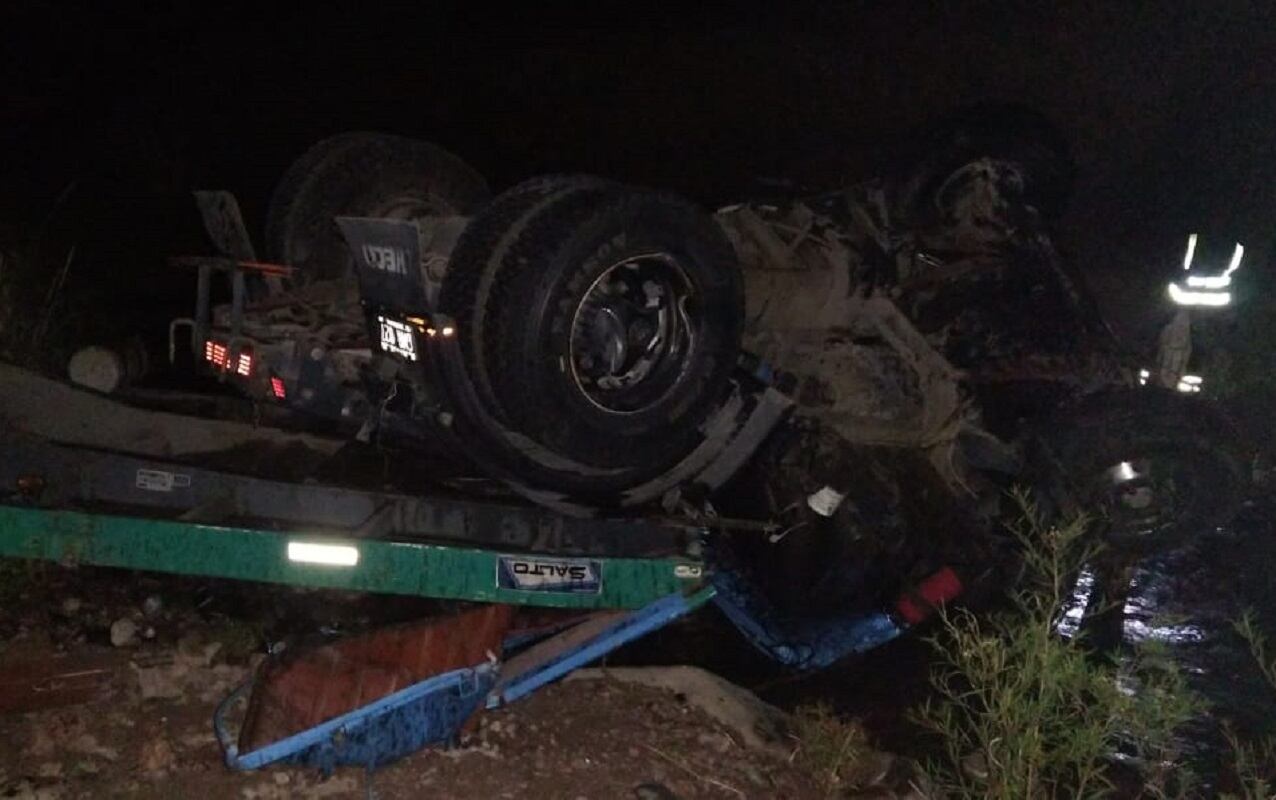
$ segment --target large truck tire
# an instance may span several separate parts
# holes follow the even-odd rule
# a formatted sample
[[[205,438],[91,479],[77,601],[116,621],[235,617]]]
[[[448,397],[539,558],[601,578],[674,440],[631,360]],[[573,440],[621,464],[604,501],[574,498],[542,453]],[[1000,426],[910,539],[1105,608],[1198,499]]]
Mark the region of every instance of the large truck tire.
[[[266,224],[266,242],[271,258],[297,268],[300,282],[350,277],[352,262],[345,243],[333,219],[338,216],[359,216],[409,219],[435,215],[467,215],[483,207],[490,193],[482,176],[456,156],[432,143],[388,134],[355,132],[339,134],[315,144],[288,168],[271,197]]]
[[[1050,420],[1038,438],[1048,455],[1054,497],[1066,499],[1052,504],[1061,510],[1079,511],[1089,515],[1110,547],[1134,556],[1175,547],[1213,528],[1230,522],[1241,506],[1247,483],[1248,449],[1226,418],[1208,403],[1173,391],[1150,388],[1103,391]]]
[[[490,413],[503,421],[508,420],[492,389],[492,384],[486,369],[484,332],[488,301],[498,280],[509,278],[502,269],[507,255],[529,221],[537,216],[542,207],[581,192],[618,191],[622,186],[604,179],[585,175],[560,175],[540,177],[525,181],[500,194],[479,214],[468,222],[450,256],[445,278],[439,296],[439,311],[455,320],[458,339],[468,373],[476,391]]]
[[[731,247],[711,218],[682,199],[590,178],[571,177],[542,180],[510,189],[473,221],[444,282],[445,309],[457,316],[457,333],[479,384],[486,384],[492,416],[566,461],[599,470],[600,482],[636,481],[653,477],[685,457],[703,438],[701,427],[722,402],[738,352],[743,313],[742,284]],[[466,312],[463,297],[474,297],[473,308]]]
[[[1026,107],[1012,104],[982,104],[959,109],[926,130],[917,140],[911,162],[895,201],[896,210],[912,226],[925,226],[942,220],[950,211],[951,196],[967,166],[984,159],[992,162],[1018,185],[1012,187],[1023,204],[1034,208],[1044,220],[1056,219],[1063,213],[1073,188],[1076,169],[1065,138],[1044,115]]]

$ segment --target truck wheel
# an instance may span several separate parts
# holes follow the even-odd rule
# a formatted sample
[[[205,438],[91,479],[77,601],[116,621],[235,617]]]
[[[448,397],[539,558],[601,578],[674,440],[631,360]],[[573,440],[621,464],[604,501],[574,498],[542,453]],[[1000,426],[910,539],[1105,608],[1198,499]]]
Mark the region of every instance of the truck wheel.
[[[497,281],[509,279],[501,269],[506,256],[528,222],[547,205],[579,192],[621,189],[620,185],[594,176],[564,175],[535,178],[524,182],[500,194],[467,224],[450,256],[439,298],[439,310],[455,320],[458,340],[471,382],[489,412],[504,421],[506,417],[492,390],[492,384],[485,367],[483,330],[490,296]]]
[[[950,115],[921,136],[917,145],[918,152],[902,184],[895,204],[904,219],[914,226],[929,224],[948,216],[953,196],[972,165],[983,159],[991,161],[1023,203],[1036,209],[1041,218],[1054,219],[1062,214],[1072,190],[1076,170],[1065,139],[1043,115],[1025,107],[1014,105],[978,105],[962,109]]]
[[[1085,400],[1078,408],[1052,421],[1052,432],[1044,438],[1070,502],[1076,509],[1091,514],[1107,542],[1117,550],[1138,554],[1171,548],[1210,528],[1228,523],[1239,509],[1245,487],[1245,450],[1228,422],[1204,402],[1163,390],[1142,389],[1106,392]]]
[[[339,134],[317,143],[288,168],[270,199],[265,238],[272,258],[298,268],[302,282],[351,276],[352,261],[333,219],[345,215],[409,219],[432,215],[473,213],[484,204],[490,194],[482,177],[456,156],[428,142],[386,134],[359,132]]]
[[[533,203],[503,245],[505,250],[487,259],[487,285],[475,299],[482,308],[481,324],[469,323],[482,348],[478,365],[490,383],[493,398],[511,427],[556,453],[591,466],[626,469],[639,466],[654,474],[682,458],[702,439],[699,428],[723,399],[739,347],[743,312],[741,279],[728,241],[709,217],[681,199],[599,181],[569,180],[575,186],[552,192],[542,201]]]

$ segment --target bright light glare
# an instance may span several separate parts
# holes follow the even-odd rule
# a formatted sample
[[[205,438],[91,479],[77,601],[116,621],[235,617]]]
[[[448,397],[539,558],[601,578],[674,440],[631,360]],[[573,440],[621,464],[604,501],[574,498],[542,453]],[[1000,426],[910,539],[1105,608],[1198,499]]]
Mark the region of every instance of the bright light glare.
[[[1229,305],[1231,301],[1231,292],[1186,291],[1176,283],[1170,283],[1168,289],[1170,298],[1178,305],[1187,306],[1201,306],[1220,307]]]
[[[1195,385],[1203,384],[1203,378],[1200,376],[1190,374],[1181,376],[1181,381],[1188,384]]]
[[[1187,277],[1186,282],[1188,287],[1207,289],[1222,289],[1228,287],[1231,283],[1231,277],[1225,274],[1217,276],[1200,276],[1192,275]]]
[[[1189,234],[1187,247],[1184,258],[1183,267],[1185,271],[1189,270],[1194,257],[1198,236],[1196,233]]]
[[[289,541],[287,548],[287,556],[290,561],[302,563],[308,563],[348,567],[357,565],[359,560],[359,552],[356,547],[347,545],[336,545],[307,542]]]
[[[1139,385],[1146,385],[1150,377],[1150,371],[1146,368],[1140,370],[1138,374],[1138,379]]]
[[[1129,481],[1134,479],[1137,475],[1131,463],[1127,461],[1120,463],[1117,468],[1117,476],[1120,481]]]
[[[1184,393],[1196,393],[1201,391],[1203,386],[1203,380],[1200,376],[1186,375],[1181,377],[1176,387],[1177,390]]]

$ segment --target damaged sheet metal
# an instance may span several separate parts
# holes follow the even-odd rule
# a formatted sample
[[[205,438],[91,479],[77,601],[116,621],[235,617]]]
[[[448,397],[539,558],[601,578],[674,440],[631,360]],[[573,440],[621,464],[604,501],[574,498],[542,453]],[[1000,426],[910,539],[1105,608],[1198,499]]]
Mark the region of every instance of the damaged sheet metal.
[[[250,752],[363,707],[431,677],[481,663],[500,655],[501,643],[512,621],[513,608],[505,605],[490,605],[453,616],[386,628],[295,652],[286,649],[279,658],[265,662],[259,672],[238,743],[241,752]]]
[[[305,649],[266,664],[253,681],[240,687],[220,704],[214,716],[214,727],[229,767],[248,770],[279,761],[332,771],[337,765],[359,765],[371,770],[424,747],[454,742],[471,715],[483,708],[496,708],[519,699],[626,644],[677,619],[711,600],[715,591],[708,586],[690,595],[672,594],[631,612],[600,612],[568,622],[529,645],[503,665],[497,657],[503,640],[522,638],[526,630],[508,638],[511,609],[494,607],[467,612],[452,618],[389,628],[314,648]],[[253,693],[246,718],[237,737],[231,732],[230,710],[251,689]],[[543,628],[543,615],[530,624]]]

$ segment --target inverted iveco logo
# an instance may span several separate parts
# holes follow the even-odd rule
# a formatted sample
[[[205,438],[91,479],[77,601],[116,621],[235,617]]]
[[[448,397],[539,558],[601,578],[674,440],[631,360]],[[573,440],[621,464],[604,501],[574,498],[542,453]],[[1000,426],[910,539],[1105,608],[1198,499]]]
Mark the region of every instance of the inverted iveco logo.
[[[370,268],[385,272],[403,275],[407,274],[407,261],[405,252],[399,248],[369,244],[362,247],[364,261]]]
[[[572,559],[556,559],[520,556],[500,556],[498,560],[497,583],[500,588],[524,591],[581,593],[599,593],[601,589],[601,563],[594,560]]]

